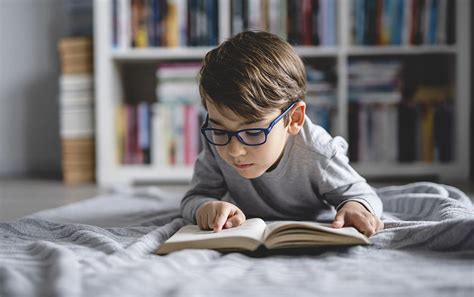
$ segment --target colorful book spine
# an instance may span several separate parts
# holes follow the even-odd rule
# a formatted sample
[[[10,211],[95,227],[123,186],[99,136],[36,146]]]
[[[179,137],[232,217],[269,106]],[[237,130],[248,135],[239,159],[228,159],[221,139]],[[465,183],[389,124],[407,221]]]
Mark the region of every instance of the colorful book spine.
[[[354,44],[359,45],[421,45],[454,44],[455,38],[455,1],[445,0],[354,0],[352,3],[352,39]]]

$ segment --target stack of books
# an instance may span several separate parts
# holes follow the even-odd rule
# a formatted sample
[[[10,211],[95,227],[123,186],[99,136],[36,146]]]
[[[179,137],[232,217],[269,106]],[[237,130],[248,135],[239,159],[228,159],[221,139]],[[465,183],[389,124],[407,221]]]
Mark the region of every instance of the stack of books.
[[[154,164],[161,166],[192,166],[200,150],[200,124],[203,119],[203,114],[200,108],[200,99],[197,78],[201,63],[163,63],[159,65],[156,73],[157,81],[156,94],[158,103],[154,105],[152,124],[154,133],[153,144],[154,149],[153,154]]]
[[[68,184],[74,184],[94,181],[95,175],[94,107],[93,103],[94,93],[92,39],[83,37],[77,37],[73,38],[64,38],[60,40],[59,45],[62,73],[60,79],[60,130],[62,141],[62,156],[63,178],[64,182]]]

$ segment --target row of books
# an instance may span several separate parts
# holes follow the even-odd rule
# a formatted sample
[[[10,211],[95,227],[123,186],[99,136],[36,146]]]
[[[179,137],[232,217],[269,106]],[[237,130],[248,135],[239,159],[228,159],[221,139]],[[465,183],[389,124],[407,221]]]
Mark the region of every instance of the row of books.
[[[454,144],[453,134],[454,122],[454,111],[452,103],[447,102],[436,104],[418,104],[411,102],[405,102],[398,104],[380,104],[351,102],[349,108],[349,153],[351,161],[356,162],[384,161],[391,162],[413,162],[417,161],[428,162],[448,162],[453,160]]]
[[[349,101],[353,102],[376,103],[398,103],[401,99],[401,76],[403,65],[402,61],[397,59],[381,60],[364,60],[358,60],[350,61],[348,67],[349,83]]]
[[[337,76],[335,72],[334,65],[330,65],[327,67],[320,67],[317,65],[310,63],[305,64],[306,76],[306,82],[307,80],[306,89],[306,96],[309,101],[313,100],[315,103],[327,105],[330,104],[334,104],[336,101]]]
[[[115,117],[117,162],[120,164],[151,164],[151,112],[152,108],[150,104],[146,102],[142,102],[138,104],[124,104],[117,107]]]
[[[198,74],[201,67],[201,63],[196,62],[181,62],[179,63],[160,63],[157,68],[156,73],[156,101],[160,102],[175,103],[179,102],[184,103],[195,104],[200,102],[200,96],[198,86]]]
[[[452,104],[447,103],[435,104],[392,104],[351,102],[349,106],[349,154],[352,162],[412,162],[417,161],[432,162],[436,161],[448,162],[453,160],[453,137],[454,113]],[[199,128],[203,120],[203,113],[198,106],[187,104],[172,104],[166,103],[150,105],[146,102],[135,106],[125,105],[119,107],[117,118],[117,146],[119,154],[119,164],[153,164],[159,166],[192,166],[201,148]],[[335,123],[336,106],[328,106],[314,105],[308,102],[307,114],[310,119],[330,132]]]
[[[218,41],[219,28],[218,23],[218,0],[113,0],[112,10],[113,24],[112,44],[115,48],[144,47],[209,46],[216,45]],[[233,35],[246,30],[265,30],[276,34],[296,45],[313,45],[334,46],[337,42],[337,28],[336,24],[337,12],[336,1],[328,0],[305,0],[299,1],[277,0],[231,0],[231,30]]]
[[[334,46],[337,42],[337,28],[336,24],[337,12],[337,1],[327,0],[303,0],[299,1],[277,0],[232,0],[232,19],[231,26],[233,35],[243,31],[256,29],[271,32],[287,40],[292,44],[297,45],[311,45]]]
[[[355,0],[352,7],[352,18],[353,44],[360,45],[418,45],[453,44],[455,40],[455,1],[449,0]]]
[[[195,139],[199,139],[199,116],[198,107],[200,100],[197,78],[201,64],[192,62],[182,62],[180,63],[160,63],[156,69],[155,98],[132,103],[127,103],[118,107],[116,117],[118,157],[118,162],[122,164],[157,164],[162,166],[183,165],[191,165],[197,155],[199,142]]]
[[[156,99],[159,103],[155,105],[153,122],[154,136],[156,140],[154,146],[154,151],[155,155],[154,164],[161,166],[191,166],[194,162],[200,150],[200,124],[203,119],[203,113],[200,109],[200,97],[197,80],[199,71],[202,63],[184,62],[178,63],[161,63],[158,67],[156,73],[157,86],[156,89]]]
[[[196,160],[197,156],[201,149],[200,125],[203,119],[203,113],[198,105],[186,104],[179,104],[159,103],[154,106],[153,111],[153,164],[160,166],[192,166]]]
[[[142,102],[136,105],[124,104],[118,107],[116,111],[116,142],[118,164],[152,164],[160,166],[192,166],[201,148],[199,127],[203,117],[198,106],[189,104],[174,103],[152,103]]]
[[[113,38],[112,43],[114,47],[122,49],[132,47],[142,48],[149,47],[206,46],[216,45],[218,41],[218,0],[113,0],[112,10],[113,22]]]
[[[62,141],[62,157],[63,179],[66,184],[76,184],[86,182],[92,182],[95,177],[95,140],[94,136],[95,132],[94,119],[94,83],[92,71],[93,71],[92,42],[91,38],[85,37],[70,37],[61,39],[58,46],[60,55],[62,73],[59,81],[60,91],[60,133]]]

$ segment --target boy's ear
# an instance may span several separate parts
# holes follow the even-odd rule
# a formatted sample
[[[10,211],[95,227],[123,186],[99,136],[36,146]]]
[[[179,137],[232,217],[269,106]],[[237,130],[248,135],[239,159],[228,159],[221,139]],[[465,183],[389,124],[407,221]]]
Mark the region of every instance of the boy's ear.
[[[290,111],[290,119],[288,127],[288,132],[293,135],[294,135],[298,134],[302,127],[304,123],[305,119],[305,110],[306,106],[305,102],[301,101],[299,101],[294,106],[292,111]]]

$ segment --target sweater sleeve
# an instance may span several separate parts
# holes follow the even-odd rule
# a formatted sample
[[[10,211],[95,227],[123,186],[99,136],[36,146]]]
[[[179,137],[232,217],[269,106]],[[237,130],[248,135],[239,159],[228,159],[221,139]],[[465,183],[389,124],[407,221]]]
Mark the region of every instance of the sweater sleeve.
[[[219,200],[224,196],[227,191],[226,185],[221,171],[217,164],[216,157],[210,146],[207,142],[203,142],[203,150],[199,155],[195,163],[193,177],[191,183],[191,188],[185,194],[181,202],[181,213],[183,218],[191,222],[196,223],[195,215],[198,208],[204,203],[208,201]]]
[[[321,194],[326,201],[337,209],[341,208],[343,204],[349,201],[356,201],[360,203],[373,214],[379,217],[382,213],[382,202],[371,186],[367,184],[366,180],[362,177],[350,166],[348,157],[346,156],[347,148],[347,142],[343,139],[339,137],[335,137],[332,141],[332,146],[334,154],[327,161],[321,174],[322,178],[319,189]]]

